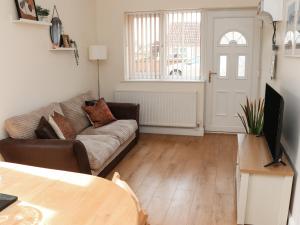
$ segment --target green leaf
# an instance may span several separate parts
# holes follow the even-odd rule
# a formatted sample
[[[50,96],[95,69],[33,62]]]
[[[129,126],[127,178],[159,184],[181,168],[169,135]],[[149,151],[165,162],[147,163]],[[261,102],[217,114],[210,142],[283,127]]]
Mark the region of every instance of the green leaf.
[[[246,104],[244,105],[241,104],[241,107],[244,114],[244,116],[238,113],[238,117],[239,117],[247,133],[258,135],[262,133],[264,121],[264,99],[260,99],[252,101],[247,97],[246,100]]]

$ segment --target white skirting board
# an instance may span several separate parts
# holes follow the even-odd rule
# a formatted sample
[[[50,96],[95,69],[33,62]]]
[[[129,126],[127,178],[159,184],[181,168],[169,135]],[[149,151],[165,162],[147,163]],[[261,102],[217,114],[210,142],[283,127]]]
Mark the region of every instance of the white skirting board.
[[[203,127],[197,128],[182,128],[164,127],[159,127],[145,126],[141,126],[140,129],[141,133],[145,133],[160,134],[178,135],[187,136],[204,136],[204,129]]]
[[[289,220],[288,225],[296,225],[296,223],[294,219],[290,213],[289,218]]]

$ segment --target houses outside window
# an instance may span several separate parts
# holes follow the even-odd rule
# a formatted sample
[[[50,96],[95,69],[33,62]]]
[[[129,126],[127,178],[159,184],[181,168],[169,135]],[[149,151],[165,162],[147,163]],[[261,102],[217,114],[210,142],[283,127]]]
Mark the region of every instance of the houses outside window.
[[[170,11],[148,12],[128,13],[125,15],[126,23],[126,48],[125,61],[126,71],[125,80],[138,80],[151,81],[155,80],[162,81],[199,81],[201,77],[201,36],[200,32],[201,26],[201,14],[200,10],[190,10],[188,11]]]

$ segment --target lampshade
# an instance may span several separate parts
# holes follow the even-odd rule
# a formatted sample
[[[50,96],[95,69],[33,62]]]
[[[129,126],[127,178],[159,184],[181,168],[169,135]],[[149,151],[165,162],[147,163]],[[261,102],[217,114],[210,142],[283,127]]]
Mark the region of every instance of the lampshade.
[[[98,45],[94,45],[89,47],[89,59],[92,60],[106,60],[107,58],[107,48],[106,46]]]

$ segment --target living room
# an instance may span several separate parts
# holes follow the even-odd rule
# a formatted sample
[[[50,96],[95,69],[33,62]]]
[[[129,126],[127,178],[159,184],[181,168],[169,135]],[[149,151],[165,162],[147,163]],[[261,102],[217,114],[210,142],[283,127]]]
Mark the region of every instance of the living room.
[[[2,109],[0,113],[0,194],[0,218],[0,224],[117,224],[156,225],[179,224],[192,225],[243,224],[266,225],[284,224],[293,225],[300,224],[300,187],[297,175],[300,168],[299,158],[300,100],[298,71],[300,0],[223,0],[151,1],[139,0],[115,1],[93,0],[88,1],[70,0],[7,0],[0,3],[0,26],[2,30],[1,73],[0,94]],[[247,121],[246,96],[255,106],[254,125]],[[270,162],[277,164],[264,168]]]

